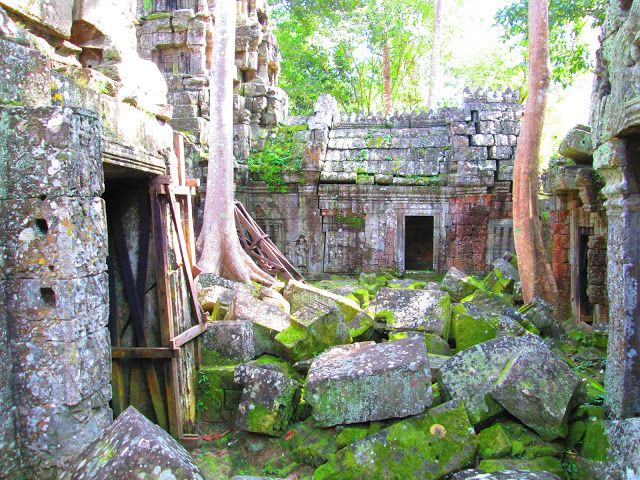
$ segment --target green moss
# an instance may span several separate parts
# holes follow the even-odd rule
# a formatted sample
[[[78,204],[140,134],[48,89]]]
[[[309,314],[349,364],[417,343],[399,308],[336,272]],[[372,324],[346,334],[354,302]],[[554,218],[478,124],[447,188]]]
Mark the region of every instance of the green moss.
[[[605,417],[604,407],[600,405],[594,405],[587,404],[581,405],[575,409],[571,416],[572,420],[580,419],[599,420],[603,420]]]
[[[441,355],[446,356],[450,354],[450,348],[447,342],[439,336],[437,335],[426,333],[424,337],[425,345],[428,353],[430,354]]]
[[[554,457],[541,457],[533,459],[492,459],[482,460],[478,467],[483,472],[490,473],[507,470],[544,471],[556,474],[562,478],[566,478],[566,473],[560,460]]]
[[[434,383],[433,385],[432,383],[432,395],[433,393],[432,407],[438,406],[438,405],[442,404],[444,400],[443,400],[439,385],[438,383]]]
[[[337,451],[336,441],[338,434],[335,428],[321,428],[310,418],[303,422],[292,426],[283,439],[283,444],[287,450],[291,453],[292,458],[301,464],[307,465],[313,467],[318,467],[327,461],[331,455]]]
[[[248,410],[246,416],[246,420],[249,431],[256,432],[278,435],[282,434],[287,426],[282,424],[282,419],[284,416],[278,411],[271,410],[262,405],[253,404],[253,408]]]
[[[581,421],[577,421],[570,425],[568,435],[566,441],[567,448],[574,449],[582,440],[584,436],[586,430],[586,426],[585,422]]]
[[[148,20],[166,19],[171,17],[173,13],[169,12],[155,12],[146,16],[145,19]],[[146,9],[146,0],[145,2],[145,11]]]
[[[17,107],[24,106],[24,102],[23,102],[16,100],[10,100],[8,99],[0,98],[0,106],[10,106]]]
[[[461,351],[475,345],[492,339],[496,337],[497,329],[492,322],[483,318],[475,318],[466,314],[459,314],[453,320],[453,334],[456,344],[456,350]]]
[[[253,150],[247,161],[247,165],[250,172],[256,174],[259,180],[265,182],[269,191],[274,192],[287,192],[287,186],[283,175],[287,173],[299,173],[301,168],[301,159],[297,152],[296,145],[296,133],[306,129],[306,126],[286,126],[280,125],[270,132],[263,149],[259,151]]]
[[[314,480],[330,479],[395,478],[419,478],[429,480],[442,478],[448,474],[471,465],[477,450],[477,442],[462,402],[455,404],[446,404],[431,410],[426,414],[400,421],[377,433],[366,437],[344,448],[332,456],[327,463],[319,467],[314,474]]]
[[[206,349],[202,349],[201,355],[202,365],[207,366],[227,366],[236,365],[238,361],[223,356],[219,353],[215,351]]]
[[[287,352],[287,356],[294,362],[308,359],[313,357],[322,351],[322,348],[304,328],[292,322],[291,326],[276,335],[274,339],[284,346]]]
[[[497,424],[489,428],[482,430],[478,435],[480,457],[483,459],[493,459],[506,457],[511,455],[512,449],[511,443],[501,424]]]
[[[338,214],[337,219],[338,224],[360,229],[364,227],[365,222],[365,218],[363,215],[359,215],[352,213],[347,213],[346,215]]]
[[[302,383],[304,380],[298,371],[294,369],[290,363],[283,359],[269,354],[266,354],[259,357],[255,360],[253,362],[257,364],[266,365],[273,365],[277,366],[280,371],[284,373],[288,376]]]
[[[199,372],[198,384],[201,385],[206,384],[212,388],[231,389],[237,389],[240,387],[232,381],[233,380],[235,365],[222,365],[220,366],[202,366]]]
[[[368,428],[364,427],[346,427],[339,433],[336,439],[336,445],[338,449],[343,448],[365,437],[369,434],[368,432]]]
[[[604,428],[604,420],[597,420],[586,424],[582,447],[580,451],[581,456],[590,460],[599,461],[607,461],[607,453],[609,446],[609,441]]]
[[[382,310],[375,313],[375,321],[377,322],[384,323],[388,325],[394,325],[395,323],[395,315],[392,311],[388,310]]]

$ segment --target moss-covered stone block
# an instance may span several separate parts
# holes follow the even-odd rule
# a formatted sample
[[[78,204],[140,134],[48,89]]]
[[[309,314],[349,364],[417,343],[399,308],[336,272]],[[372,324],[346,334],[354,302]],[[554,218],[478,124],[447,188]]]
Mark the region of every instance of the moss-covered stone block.
[[[436,334],[444,338],[448,338],[451,318],[451,301],[448,293],[437,290],[413,290],[386,288],[381,288],[377,296],[370,306],[374,314],[376,321],[381,323],[383,329],[388,331],[399,330],[413,330]]]
[[[336,445],[338,449],[343,448],[365,437],[370,433],[367,427],[346,427],[339,433],[336,439]]]
[[[470,295],[481,286],[481,282],[477,281],[472,277],[467,275],[463,272],[454,267],[451,267],[446,274],[440,283],[440,288],[444,291],[450,294],[451,300],[454,302],[458,302],[462,299]]]
[[[316,423],[311,417],[303,422],[290,427],[282,441],[285,448],[290,452],[293,459],[299,463],[313,467],[318,467],[327,461],[331,455],[337,451],[336,440],[338,434],[335,428],[323,428]]]
[[[489,419],[504,411],[503,407],[494,400],[489,394],[498,379],[509,362],[524,348],[531,345],[544,345],[540,338],[530,335],[520,337],[502,337],[479,344],[461,352],[450,358],[441,366],[439,383],[442,393],[446,399],[460,398],[464,400],[471,421],[474,425]]]
[[[336,347],[317,357],[313,362],[309,371],[305,391],[306,400],[312,405],[314,418],[323,426],[357,423],[420,414],[431,404],[431,379],[426,349],[422,339],[407,339],[377,344],[370,342]]]
[[[490,459],[501,458],[510,456],[512,450],[511,443],[501,424],[497,424],[482,431],[478,435],[480,459]]]
[[[495,400],[520,421],[537,432],[544,440],[552,440],[559,437],[565,437],[568,431],[568,414],[571,410],[574,394],[581,381],[566,364],[556,356],[544,345],[536,345],[523,349],[504,369],[490,393]]]
[[[456,344],[456,348],[459,352],[472,346],[496,338],[497,328],[490,320],[483,318],[475,318],[472,316],[464,314],[459,314],[453,320],[453,334]]]
[[[584,436],[586,429],[586,423],[583,421],[577,421],[569,425],[569,431],[566,440],[566,444],[567,448],[571,449],[575,449],[577,445],[581,442]]]
[[[482,472],[491,473],[500,471],[513,470],[538,471],[548,472],[557,475],[562,479],[566,479],[566,472],[563,467],[560,459],[553,457],[540,457],[533,459],[492,459],[482,460],[478,467]]]
[[[365,338],[374,326],[374,320],[372,316],[367,312],[363,310],[356,315],[351,321],[347,322],[347,326],[349,330],[349,334],[354,341],[360,341]]]
[[[349,322],[360,312],[361,308],[355,301],[312,286],[295,280],[290,280],[287,285],[283,293],[284,298],[290,303],[292,312],[294,313],[313,300],[325,303],[333,304],[343,316],[345,321]]]
[[[225,391],[220,388],[209,388],[200,395],[198,395],[198,402],[201,418],[206,421],[213,422],[223,421],[225,417],[224,413],[226,409],[225,406]]]
[[[587,459],[597,461],[607,461],[608,457],[609,440],[605,430],[604,420],[595,420],[597,421],[587,422],[582,443],[582,447],[580,450],[580,455]]]
[[[234,381],[244,387],[236,419],[236,424],[238,428],[246,431],[274,436],[280,436],[285,432],[297,406],[300,396],[300,384],[289,376],[284,368],[274,364],[260,364],[253,362],[237,366],[234,373]]]
[[[451,402],[432,409],[426,414],[400,421],[389,427],[355,442],[334,454],[327,463],[319,467],[314,473],[313,480],[338,479],[347,480],[364,479],[383,479],[387,478],[436,480],[473,464],[477,451],[477,440],[468,419],[462,402]]]
[[[323,350],[322,348],[308,332],[302,327],[296,324],[292,325],[275,336],[275,340],[282,345],[285,351],[286,355],[291,361],[295,362],[308,359],[313,357]]]
[[[451,353],[451,349],[449,345],[446,340],[439,336],[433,334],[425,333],[424,337],[425,345],[429,354],[447,356]]]

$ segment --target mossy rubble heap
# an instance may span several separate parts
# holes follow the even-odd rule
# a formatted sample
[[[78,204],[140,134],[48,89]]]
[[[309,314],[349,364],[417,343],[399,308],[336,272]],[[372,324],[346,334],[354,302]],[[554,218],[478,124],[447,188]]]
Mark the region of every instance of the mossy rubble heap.
[[[597,381],[580,371],[567,353],[577,349],[568,343],[542,339],[539,334],[551,326],[550,307],[540,300],[519,307],[513,303],[519,289],[515,265],[502,259],[482,281],[452,268],[439,284],[362,276],[357,285],[335,287],[342,295],[294,281],[272,293],[226,283],[208,309],[215,313],[204,341],[201,393],[202,420],[234,422],[239,429],[280,438],[295,465],[316,468],[313,479],[380,478],[417,478],[440,479],[455,473],[455,478],[521,479],[597,479],[606,468],[607,442],[599,397],[602,391]],[[257,298],[277,298],[280,309]],[[239,326],[253,335],[235,335]],[[278,322],[265,322],[267,318],[279,318]],[[200,284],[212,281],[202,277]]]

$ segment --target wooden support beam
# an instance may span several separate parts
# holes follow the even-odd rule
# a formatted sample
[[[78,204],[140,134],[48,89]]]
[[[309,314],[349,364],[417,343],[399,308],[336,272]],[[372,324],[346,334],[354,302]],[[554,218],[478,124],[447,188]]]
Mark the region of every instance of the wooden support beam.
[[[191,266],[187,264],[189,260],[189,254],[187,250],[187,245],[183,230],[183,226],[179,220],[179,214],[176,200],[172,186],[167,186],[169,205],[172,219],[177,235],[180,253],[183,259],[183,270],[186,278],[190,296],[190,302],[192,311],[195,315],[199,325],[203,324],[203,317],[202,310],[198,301],[197,291],[194,280],[192,275]]]
[[[200,335],[207,331],[207,323],[203,323],[194,326],[177,336],[173,338],[170,342],[172,349],[179,349],[183,345],[194,339]]]
[[[159,195],[160,191],[160,185],[170,183],[170,177],[165,176],[161,178],[155,178],[152,182],[150,187],[151,225],[156,263],[156,289],[157,293],[161,340],[162,346],[170,346],[170,341],[174,336],[174,328],[170,293],[167,234],[167,229],[164,221],[165,213],[165,203]],[[168,407],[169,431],[174,438],[179,438],[183,432],[183,426],[180,408],[180,392],[178,382],[178,367],[177,358],[173,358],[165,364],[165,391]]]
[[[178,357],[179,353],[177,350],[166,347],[113,347],[111,351],[113,359],[165,359]]]

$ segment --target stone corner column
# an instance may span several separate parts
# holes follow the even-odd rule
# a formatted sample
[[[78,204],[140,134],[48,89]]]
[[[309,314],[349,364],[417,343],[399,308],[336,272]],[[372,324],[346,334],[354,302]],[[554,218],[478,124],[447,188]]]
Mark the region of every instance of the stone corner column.
[[[0,315],[6,318],[10,356],[5,357],[12,367],[13,403],[16,408],[16,430],[25,468],[31,478],[52,479],[112,421],[112,415],[108,404],[111,394],[110,342],[107,328],[108,314],[108,280],[106,271],[107,233],[104,204],[100,197],[104,188],[102,167],[100,122],[96,114],[83,109],[54,107],[33,108],[3,107],[0,112],[0,208],[3,275],[6,301],[4,307],[0,304]]]

